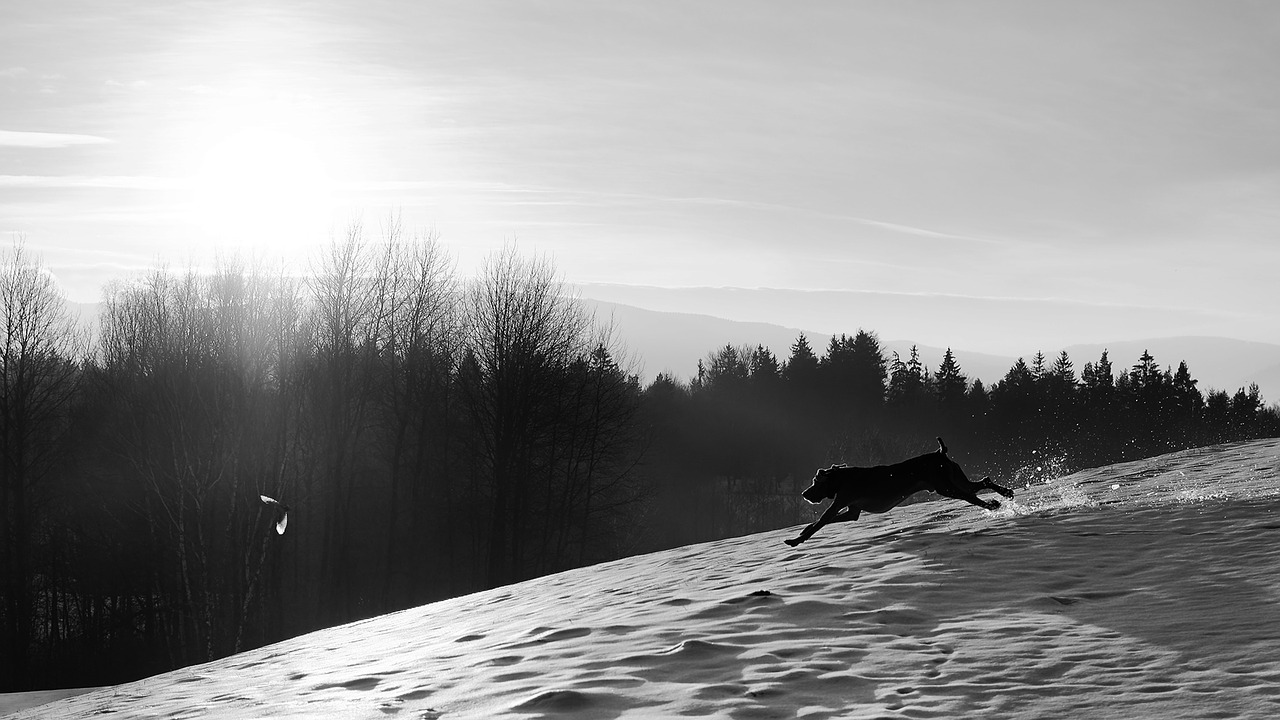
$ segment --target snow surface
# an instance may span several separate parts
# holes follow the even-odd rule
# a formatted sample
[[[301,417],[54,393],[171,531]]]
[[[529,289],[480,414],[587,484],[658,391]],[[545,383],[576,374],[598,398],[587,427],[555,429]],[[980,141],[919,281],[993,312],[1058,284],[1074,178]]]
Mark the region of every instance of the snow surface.
[[[1280,718],[1280,439],[1210,447],[1080,473],[1028,487],[994,513],[949,500],[918,504],[824,529],[796,550],[781,543],[798,528],[691,546],[584,568],[317,632],[224,659],[22,710],[14,718],[488,718],[495,717],[652,718],[689,716],[715,718],[1193,717],[1198,718]]]

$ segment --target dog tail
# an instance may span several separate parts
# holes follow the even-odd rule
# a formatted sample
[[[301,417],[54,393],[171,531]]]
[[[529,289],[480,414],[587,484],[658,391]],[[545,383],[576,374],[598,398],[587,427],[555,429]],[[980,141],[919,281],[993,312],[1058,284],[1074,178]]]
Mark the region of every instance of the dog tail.
[[[948,454],[948,450],[946,446],[941,437],[936,437],[939,445],[939,452],[944,455]]]

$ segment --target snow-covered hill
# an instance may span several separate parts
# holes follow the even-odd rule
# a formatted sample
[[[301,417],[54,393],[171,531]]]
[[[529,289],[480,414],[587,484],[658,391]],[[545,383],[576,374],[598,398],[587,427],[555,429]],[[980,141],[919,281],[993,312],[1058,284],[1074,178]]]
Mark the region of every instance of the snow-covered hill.
[[[21,711],[16,718],[479,718],[506,717],[646,718],[693,716],[717,718],[1198,717],[1280,718],[1280,440],[1199,449],[1075,474],[1019,491],[1014,501],[991,513],[949,499],[919,504],[825,529],[796,550],[781,543],[794,529],[691,546],[585,568],[309,634],[237,656]]]

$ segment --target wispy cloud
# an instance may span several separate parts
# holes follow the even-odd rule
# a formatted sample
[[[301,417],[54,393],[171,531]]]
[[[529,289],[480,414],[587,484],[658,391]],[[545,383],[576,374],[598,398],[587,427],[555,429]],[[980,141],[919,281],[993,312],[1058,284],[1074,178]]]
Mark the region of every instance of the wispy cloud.
[[[892,231],[899,233],[929,238],[955,240],[982,244],[999,245],[1008,245],[1008,241],[970,235],[962,235],[938,231],[902,224],[845,215],[831,215],[835,217],[845,219],[860,224]]]
[[[1167,304],[1149,304],[1130,302],[1056,296],[1010,295],[1000,295],[969,293],[878,290],[819,289],[796,289],[760,288],[764,291],[814,295],[823,294],[854,296],[897,298],[915,298],[998,303],[1048,305],[1121,310],[1166,311],[1174,310],[1192,313],[1203,313],[1203,309],[1187,306],[1172,307]]]
[[[854,223],[898,233],[934,239],[942,239],[992,245],[1008,245],[1008,240],[950,233],[914,226],[872,219],[845,213],[833,212],[786,204],[711,197],[670,197],[620,193],[584,192],[584,194],[606,197],[637,199],[657,202],[738,207],[766,211],[790,213]]]
[[[93,188],[155,190],[178,189],[182,184],[174,179],[142,176],[40,176],[18,175],[0,175],[0,187],[50,189],[68,189]]]
[[[144,80],[120,81],[112,79],[107,79],[104,84],[109,87],[131,90],[136,90],[148,87],[150,83]]]
[[[394,180],[390,181],[373,181],[349,183],[336,183],[336,189],[350,192],[371,193],[405,191],[452,191],[511,193],[549,193],[554,191],[549,188],[498,182],[476,182],[445,180]]]
[[[109,139],[97,136],[77,134],[15,131],[0,130],[0,146],[9,147],[50,148],[59,148],[72,146],[111,143]]]
[[[494,182],[476,182],[405,180],[338,184],[338,190],[365,193],[381,193],[399,191],[443,191],[537,196],[537,200],[519,200],[515,204],[598,206],[604,204],[638,204],[653,203],[731,207],[764,211],[798,214],[854,223],[898,233],[928,238],[953,240],[990,245],[1006,245],[1010,242],[1004,239],[952,233],[847,214],[785,204],[704,196],[686,197],[650,194],[570,189],[557,189],[552,187]]]

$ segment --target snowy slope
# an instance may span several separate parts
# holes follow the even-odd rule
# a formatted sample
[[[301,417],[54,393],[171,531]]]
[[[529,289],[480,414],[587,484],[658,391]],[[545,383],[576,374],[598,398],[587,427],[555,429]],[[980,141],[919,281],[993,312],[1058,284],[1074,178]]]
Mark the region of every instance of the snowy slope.
[[[586,568],[318,632],[222,660],[20,711],[16,718],[474,718],[507,717],[645,718],[691,716],[718,718],[1195,717],[1280,718],[1280,440],[1220,446],[1087,471],[1029,488],[994,513],[943,499],[828,528],[795,550],[781,544],[795,529],[691,546]]]

